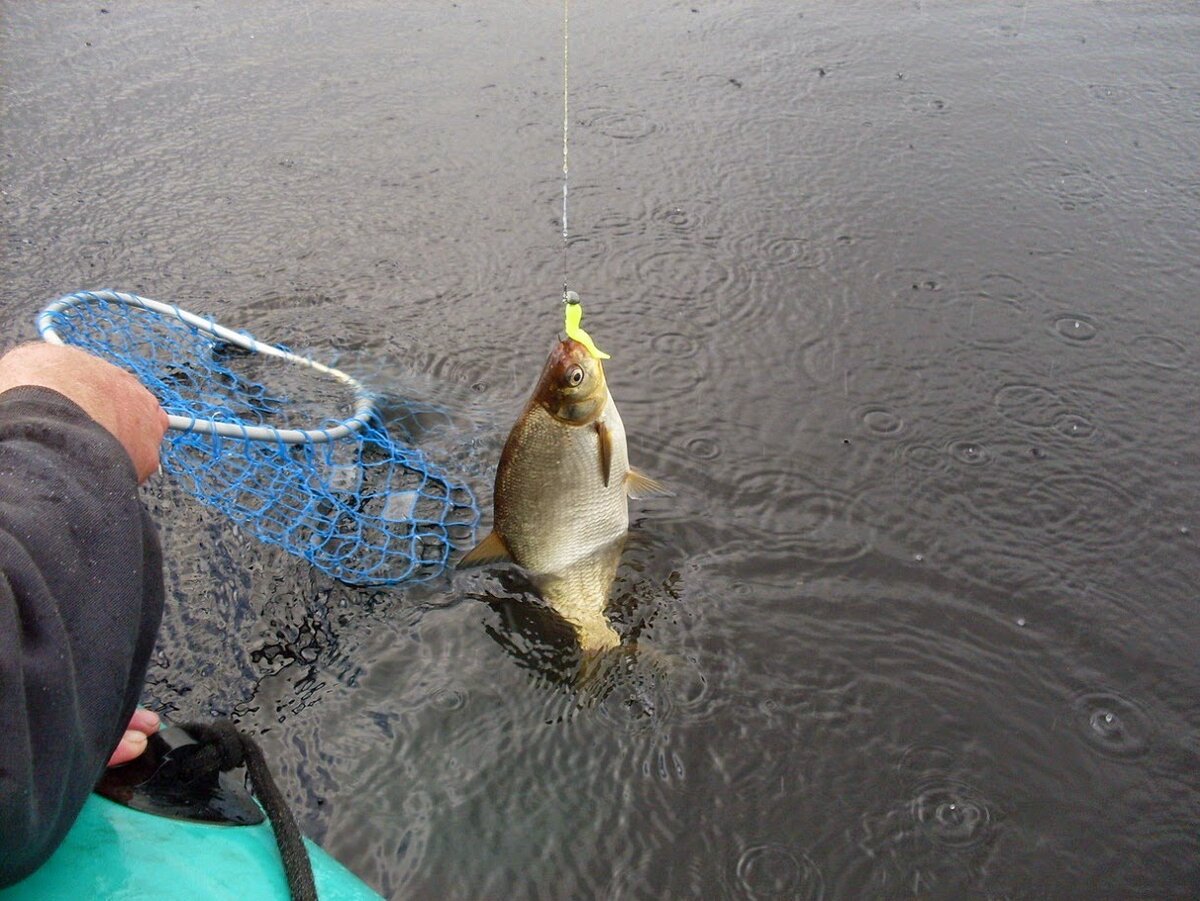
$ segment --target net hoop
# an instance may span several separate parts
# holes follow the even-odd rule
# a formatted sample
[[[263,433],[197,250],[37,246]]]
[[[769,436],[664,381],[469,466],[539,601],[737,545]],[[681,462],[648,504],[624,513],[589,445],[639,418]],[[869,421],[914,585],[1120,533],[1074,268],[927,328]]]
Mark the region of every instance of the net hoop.
[[[71,308],[101,301],[115,302],[166,317],[172,317],[201,332],[252,353],[265,355],[308,368],[338,380],[354,393],[354,414],[331,427],[316,429],[278,429],[267,426],[215,420],[168,413],[169,428],[184,432],[206,432],[213,435],[247,440],[280,442],[286,444],[321,443],[334,441],[363,430],[378,413],[372,397],[363,385],[345,372],[279,347],[261,342],[246,334],[229,329],[208,318],[197,315],[176,306],[128,293],[110,290],[78,291],[49,302],[37,317],[37,328],[43,340],[54,345],[66,345],[56,328],[58,318]]]

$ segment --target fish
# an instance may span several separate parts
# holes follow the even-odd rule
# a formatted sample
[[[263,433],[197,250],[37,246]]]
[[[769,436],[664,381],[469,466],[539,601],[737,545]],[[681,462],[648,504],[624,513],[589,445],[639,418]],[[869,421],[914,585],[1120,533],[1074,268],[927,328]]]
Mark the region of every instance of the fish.
[[[662,484],[630,466],[624,425],[609,391],[602,363],[585,344],[568,336],[552,347],[535,389],[509,434],[500,457],[495,478],[492,531],[459,561],[457,569],[511,561],[524,570],[543,601],[574,629],[582,654],[589,657],[620,646],[621,638],[604,613],[629,528],[629,499],[671,495]]]

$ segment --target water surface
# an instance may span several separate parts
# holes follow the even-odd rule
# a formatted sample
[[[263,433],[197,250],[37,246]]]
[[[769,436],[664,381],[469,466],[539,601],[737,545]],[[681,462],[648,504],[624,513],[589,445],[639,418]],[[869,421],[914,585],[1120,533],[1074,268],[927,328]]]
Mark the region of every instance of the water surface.
[[[641,648],[602,703],[584,707],[563,679],[572,650],[515,580],[497,569],[399,590],[347,588],[252,540],[165,484],[149,492],[167,543],[170,598],[146,702],[180,719],[231,714],[263,741],[304,829],[388,897],[1189,898],[1200,895],[1200,629],[1197,625],[1200,175],[1200,14],[1191,3],[606,2],[572,10],[570,244],[561,242],[561,12],[540,3],[504,3],[4,4],[0,21],[3,237],[0,315],[11,341],[33,336],[32,317],[45,298],[83,287],[118,287],[180,304],[328,359],[363,377],[397,417],[411,398],[453,413],[421,439],[443,465],[470,481],[487,507],[497,454],[558,327],[563,274],[582,296],[640,467],[676,488],[674,500],[638,502],[610,613]]]

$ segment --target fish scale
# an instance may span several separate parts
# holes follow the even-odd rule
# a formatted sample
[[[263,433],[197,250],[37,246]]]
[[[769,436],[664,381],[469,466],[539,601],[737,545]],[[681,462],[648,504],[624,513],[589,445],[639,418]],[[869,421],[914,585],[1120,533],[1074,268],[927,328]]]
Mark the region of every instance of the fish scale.
[[[541,407],[533,404],[514,429],[512,463],[498,474],[496,527],[504,537],[515,561],[534,574],[558,571],[622,537],[628,528],[628,507],[624,480],[628,465],[625,430],[610,396],[599,419],[609,428],[612,450],[609,486],[604,486],[600,463],[599,437],[593,425],[565,426]]]

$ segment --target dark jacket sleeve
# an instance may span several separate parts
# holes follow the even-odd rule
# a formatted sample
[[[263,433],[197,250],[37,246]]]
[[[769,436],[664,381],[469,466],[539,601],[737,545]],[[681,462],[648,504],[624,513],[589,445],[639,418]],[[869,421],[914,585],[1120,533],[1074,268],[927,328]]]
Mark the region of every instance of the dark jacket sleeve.
[[[134,467],[118,441],[66,397],[46,388],[22,387],[0,394],[0,888],[31,873],[53,852],[71,826],[119,740],[139,698],[162,612],[164,594],[160,548],[154,527],[139,500]]]

